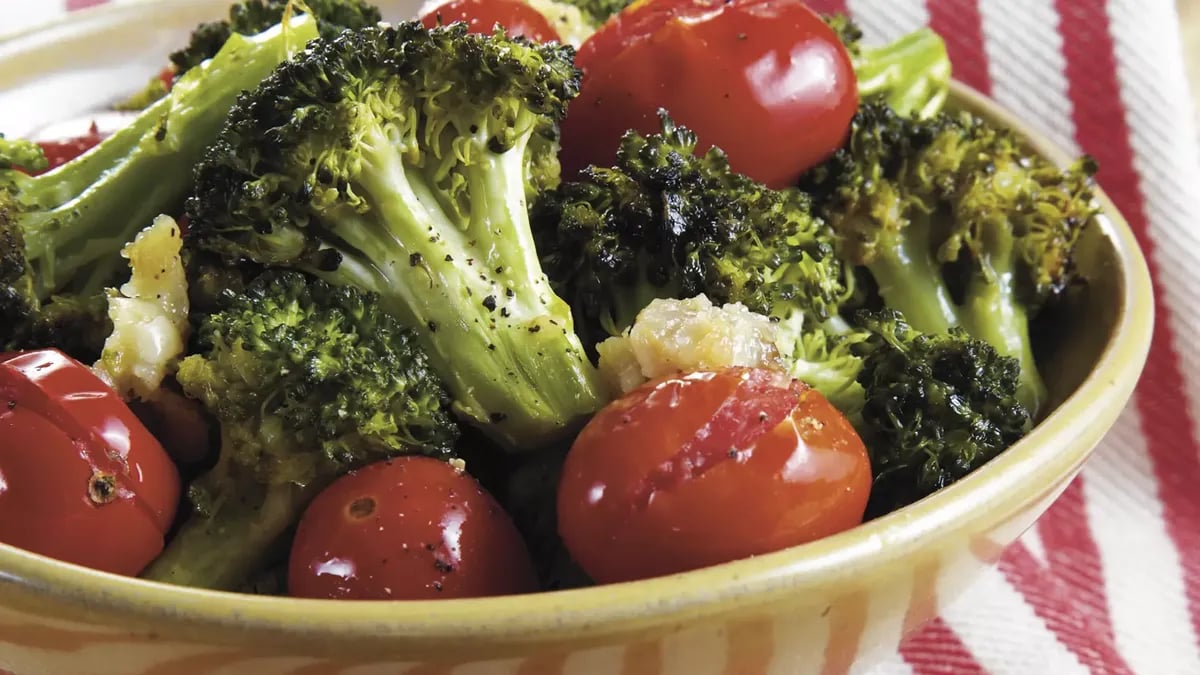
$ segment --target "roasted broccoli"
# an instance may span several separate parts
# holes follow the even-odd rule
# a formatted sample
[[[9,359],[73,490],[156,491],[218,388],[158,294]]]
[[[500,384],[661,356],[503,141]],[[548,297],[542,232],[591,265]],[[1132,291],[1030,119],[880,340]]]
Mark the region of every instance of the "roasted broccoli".
[[[917,331],[939,335],[962,325],[970,335],[987,341],[1003,354],[1017,358],[1021,369],[1021,401],[1035,415],[1047,398],[1029,338],[1029,321],[1046,303],[1061,294],[1075,277],[1074,252],[1081,233],[1099,211],[1091,186],[1095,165],[1086,157],[1065,170],[1022,146],[1015,135],[968,114],[942,114],[924,121],[901,116],[884,104],[867,104],[856,117],[848,145],[800,180],[802,188],[813,195],[819,211],[838,234],[841,256],[870,271],[887,306],[900,311]]]
[[[153,580],[217,589],[233,589],[248,581],[262,566],[315,493],[344,472],[391,455],[413,452],[448,458],[458,434],[447,396],[419,346],[415,335],[379,309],[377,297],[351,288],[332,286],[298,272],[271,271],[252,281],[243,294],[225,293],[221,310],[203,319],[196,336],[197,350],[182,361],[176,377],[185,394],[201,401],[220,424],[221,449],[216,466],[189,486],[188,495],[195,511],[143,576]]]
[[[192,169],[217,134],[238,94],[253,87],[297,47],[317,35],[314,23],[305,16],[293,20],[285,32],[280,25],[256,36],[231,38],[218,55],[180,80],[167,98],[161,99],[86,154],[48,172],[31,176],[17,169],[44,167],[45,158],[29,143],[0,140],[0,348],[60,346],[79,359],[94,361],[108,332],[103,289],[119,283],[128,270],[119,251],[159,214],[180,212],[192,183]]]
[[[1005,450],[1029,431],[1032,417],[1017,397],[1021,376],[1018,361],[1001,355],[987,342],[969,337],[961,327],[939,335],[921,334],[911,329],[896,312],[883,312],[863,321],[869,337],[852,348],[863,360],[858,380],[866,395],[859,428],[868,447],[874,476],[869,513],[877,515],[902,507],[955,482]]]
[[[577,182],[565,183],[539,200],[532,214],[539,255],[555,289],[569,301],[589,347],[630,327],[638,313],[655,298],[686,298],[703,294],[715,304],[741,303],[751,310],[781,320],[799,318],[819,324],[836,316],[851,290],[841,263],[834,254],[834,239],[818,218],[811,217],[809,199],[796,189],[774,191],[732,171],[722,150],[715,148],[695,157],[696,136],[661,112],[662,133],[645,137],[631,130],[623,138],[614,168],[586,168]]]
[[[890,43],[873,47],[862,46],[863,33],[858,26],[843,14],[826,16],[826,21],[833,27],[849,51],[855,72],[859,96],[863,100],[882,100],[902,115],[929,118],[941,112],[949,94],[952,67],[944,41],[937,33],[927,27],[920,28]]]
[[[417,21],[345,32],[333,40],[318,42],[274,73],[232,111],[228,125],[197,170],[197,193],[189,202],[190,236],[195,245],[222,255],[306,270],[331,281],[379,293],[381,306],[418,332],[433,366],[454,396],[456,410],[513,450],[531,450],[565,435],[603,403],[597,376],[575,334],[569,307],[550,289],[536,254],[527,211],[527,194],[557,180],[557,123],[579,84],[571,47],[468,33],[465,23],[425,30]]]
[[[345,29],[357,29],[378,24],[382,17],[378,8],[364,0],[306,0],[302,3],[294,0],[242,0],[230,6],[228,19],[201,24],[193,32],[187,46],[171,54],[170,59],[178,76],[214,56],[233,34],[250,35],[260,33],[281,22],[290,4],[295,12],[310,11],[317,21],[317,27],[321,37],[332,38]]]

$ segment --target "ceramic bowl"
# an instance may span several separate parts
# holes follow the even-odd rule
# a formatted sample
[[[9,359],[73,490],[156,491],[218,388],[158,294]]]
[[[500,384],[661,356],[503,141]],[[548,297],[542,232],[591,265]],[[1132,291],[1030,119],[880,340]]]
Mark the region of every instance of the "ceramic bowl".
[[[0,668],[21,675],[187,675],[197,673],[393,675],[679,675],[840,673],[870,664],[969,586],[973,578],[1038,518],[1063,490],[1124,407],[1142,370],[1151,337],[1153,305],[1148,271],[1133,234],[1118,212],[1102,197],[1106,213],[1084,238],[1080,267],[1092,283],[1061,315],[1054,337],[1038,348],[1056,409],[1026,438],[971,476],[923,501],[844,533],[796,548],[694,572],[634,583],[527,596],[463,601],[353,603],[245,596],[162,586],[87,570],[0,545]],[[0,43],[0,130],[28,134],[50,116],[66,118],[99,105],[147,80],[196,23],[221,15],[228,0],[179,0],[104,8]],[[987,99],[956,86],[951,103],[1021,131],[1033,148],[1060,162],[1068,159]],[[416,2],[384,3],[388,19],[411,16]]]

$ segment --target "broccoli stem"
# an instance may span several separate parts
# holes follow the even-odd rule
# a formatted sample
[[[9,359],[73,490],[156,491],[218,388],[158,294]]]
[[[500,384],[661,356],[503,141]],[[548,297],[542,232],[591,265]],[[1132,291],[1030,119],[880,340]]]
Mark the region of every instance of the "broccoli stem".
[[[903,314],[910,326],[922,333],[943,333],[959,323],[959,311],[943,279],[941,265],[936,259],[932,244],[932,224],[927,216],[909,223],[897,245],[883,247],[866,265],[878,284],[880,295],[888,306]]]
[[[239,503],[227,503],[210,517],[195,513],[184,523],[160,556],[142,572],[141,577],[147,580],[206,589],[231,591],[239,588],[261,569],[298,519],[305,505],[314,497],[317,490],[312,485],[302,488],[291,483],[266,487],[264,492],[239,495]]]
[[[243,91],[252,89],[298,46],[317,36],[316,23],[304,14],[284,28],[279,26],[255,36],[233,35],[216,57],[187,73],[175,84],[170,95],[149,107],[134,121],[78,160],[27,183],[31,190],[22,194],[23,202],[57,205],[53,208],[24,215],[27,258],[39,268],[37,293],[41,298],[64,288],[70,280],[75,291],[84,294],[99,292],[125,263],[115,252],[160,214],[181,207],[192,184],[192,167],[199,161],[206,147],[215,139],[232,105]]]
[[[1048,394],[1033,355],[1025,307],[1016,296],[1015,281],[1011,272],[995,273],[990,279],[978,274],[967,284],[966,299],[960,312],[963,327],[974,337],[984,340],[1002,354],[1017,359],[1020,366],[1021,375],[1016,398],[1034,417],[1047,399]]]
[[[951,74],[951,65],[944,41],[938,34],[928,28],[921,28],[889,44],[871,48],[863,48],[853,60],[860,98],[865,99],[880,95],[902,116],[913,114],[922,119],[930,118],[941,110],[946,101]]]
[[[321,273],[332,282],[349,282],[375,290],[388,311],[416,329],[433,365],[454,397],[456,410],[512,449],[530,450],[559,438],[601,403],[599,383],[574,331],[568,306],[549,289],[532,240],[525,198],[526,179],[525,152],[532,130],[516,138],[503,153],[486,149],[487,129],[477,132],[473,158],[465,175],[470,204],[464,218],[443,203],[434,184],[437,167],[423,169],[407,166],[398,142],[377,125],[368,125],[359,139],[363,170],[358,173],[356,192],[364,196],[380,224],[343,224],[332,238],[344,242],[343,262],[336,271]],[[345,221],[364,215],[338,214]]]

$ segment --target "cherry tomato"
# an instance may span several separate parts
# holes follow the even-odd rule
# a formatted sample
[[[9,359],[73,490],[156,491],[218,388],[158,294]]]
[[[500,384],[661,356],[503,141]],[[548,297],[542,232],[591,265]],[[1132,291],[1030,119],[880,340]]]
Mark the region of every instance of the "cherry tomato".
[[[562,127],[562,159],[565,176],[591,165],[607,166],[612,163],[621,137],[628,128],[647,134],[662,131],[657,111],[664,108],[678,124],[690,128],[699,137],[698,153],[714,145],[726,151],[733,169],[777,189],[791,184],[805,170],[825,159],[843,143],[858,105],[857,83],[849,54],[834,31],[800,0],[650,0],[624,10],[581,46],[576,62],[584,73],[580,95],[572,101]]]
[[[762,369],[732,368],[667,377],[645,384],[601,410],[582,431],[567,456],[558,492],[559,531],[574,560],[597,582],[608,583],[652,577],[700,568],[802,544],[855,526],[862,521],[872,480],[866,449],[851,425],[820,393],[781,373]]]
[[[0,541],[68,562],[125,575],[136,575],[161,551],[180,499],[180,481],[175,467],[158,442],[117,395],[87,367],[54,349],[0,355]]]
[[[298,527],[289,560],[288,591],[298,597],[342,599],[428,599],[477,597],[534,592],[537,586],[529,553],[511,519],[475,479],[442,460],[413,456],[379,462],[344,476],[318,495],[306,511]]]
[[[544,43],[561,40],[557,32],[543,14],[521,0],[451,0],[430,10],[420,18],[426,29],[461,21],[467,23],[469,31],[474,33],[491,34],[496,24],[503,26],[509,36],[523,36],[534,42]]]
[[[100,143],[108,134],[101,132],[94,121],[87,132],[75,137],[57,140],[39,141],[49,165],[41,173],[47,172],[76,158]]]

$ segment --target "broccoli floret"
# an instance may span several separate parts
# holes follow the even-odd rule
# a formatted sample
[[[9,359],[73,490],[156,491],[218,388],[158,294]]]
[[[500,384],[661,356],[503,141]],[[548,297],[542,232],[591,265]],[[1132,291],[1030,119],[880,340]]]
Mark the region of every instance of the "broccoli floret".
[[[24,139],[9,139],[0,133],[0,170],[8,170],[15,169],[27,172],[41,172],[47,168],[48,162],[40,145],[32,141]]]
[[[168,96],[151,105],[134,120],[83,155],[48,172],[33,177],[14,168],[0,168],[0,348],[59,346],[81,360],[94,361],[109,330],[104,311],[90,311],[104,304],[104,288],[119,283],[126,267],[119,252],[136,234],[162,213],[179,213],[192,184],[192,169],[219,131],[239,92],[253,87],[298,46],[317,36],[314,23],[306,17],[299,17],[284,30],[279,26],[255,36],[230,39],[218,55],[180,80]],[[7,141],[0,148],[0,165],[35,169],[46,160],[27,144]],[[61,326],[72,326],[73,332],[62,333]],[[99,324],[88,322],[100,316]]]
[[[753,311],[783,320],[801,315],[818,324],[836,316],[851,290],[842,265],[834,253],[834,238],[821,221],[811,215],[808,197],[794,189],[775,191],[732,171],[722,150],[713,147],[702,156],[693,155],[697,140],[693,133],[661,113],[662,133],[645,137],[631,130],[623,138],[614,168],[586,168],[578,181],[561,185],[538,202],[532,216],[541,260],[556,290],[569,300],[589,347],[630,327],[638,313],[656,298],[687,298],[703,294],[715,304],[741,303]]]
[[[807,384],[819,392],[857,427],[861,426],[861,414],[865,393],[857,379],[862,367],[862,360],[854,351],[856,345],[868,337],[869,333],[858,326],[850,327],[783,322],[779,324],[775,341],[781,359],[791,376]]]
[[[857,25],[844,15],[837,14],[825,17],[849,51],[856,78],[860,100],[881,100],[903,115],[929,118],[941,112],[949,94],[952,67],[944,41],[937,33],[925,26],[883,46],[869,47],[861,45],[863,34]]]
[[[330,281],[380,293],[381,306],[417,331],[432,363],[454,397],[456,410],[512,450],[530,450],[566,435],[603,403],[599,381],[574,331],[570,308],[552,291],[537,259],[527,211],[527,191],[557,175],[557,123],[579,86],[571,47],[468,33],[464,23],[427,30],[416,22],[346,32],[333,40],[317,43],[283,66],[235,108],[222,135],[197,170],[197,195],[189,201],[190,236],[198,247],[228,256],[309,271]]]
[[[213,57],[233,34],[254,35],[282,22],[290,4],[295,12],[310,11],[317,21],[317,27],[321,37],[329,39],[346,29],[357,29],[378,24],[382,17],[377,7],[363,0],[306,0],[302,3],[294,0],[242,0],[230,6],[228,19],[204,23],[194,30],[186,47],[171,54],[170,59],[178,76]]]
[[[410,452],[448,458],[458,434],[447,397],[413,333],[379,309],[377,297],[348,287],[336,287],[297,272],[272,271],[253,281],[243,294],[225,293],[222,310],[203,319],[196,337],[197,350],[182,361],[176,377],[185,394],[199,400],[220,423],[221,450],[215,467],[192,483],[187,492],[195,512],[143,576],[153,580],[218,589],[237,588],[259,570],[316,492],[345,472],[386,457]]]
[[[1003,356],[985,341],[969,337],[961,327],[940,335],[921,334],[911,329],[896,312],[883,312],[863,322],[870,336],[853,347],[864,359],[858,380],[866,395],[859,428],[867,444],[875,478],[868,511],[877,516],[913,502],[956,481],[987,462],[1024,436],[1032,426],[1030,413],[1017,399],[1021,368],[1015,359]]]
[[[923,333],[941,334],[958,325],[1021,363],[1021,401],[1035,416],[1046,400],[1046,390],[1037,368],[1029,335],[1029,321],[1044,305],[1058,297],[1077,278],[1073,258],[1079,236],[1100,210],[1093,193],[1094,163],[1085,157],[1064,170],[1023,146],[1014,134],[968,114],[941,114],[925,121],[900,116],[884,104],[868,104],[857,114],[847,146],[802,179],[802,188],[814,195],[819,211],[839,235],[841,253],[851,264],[864,265],[872,274],[886,305],[903,313],[912,326]]]

